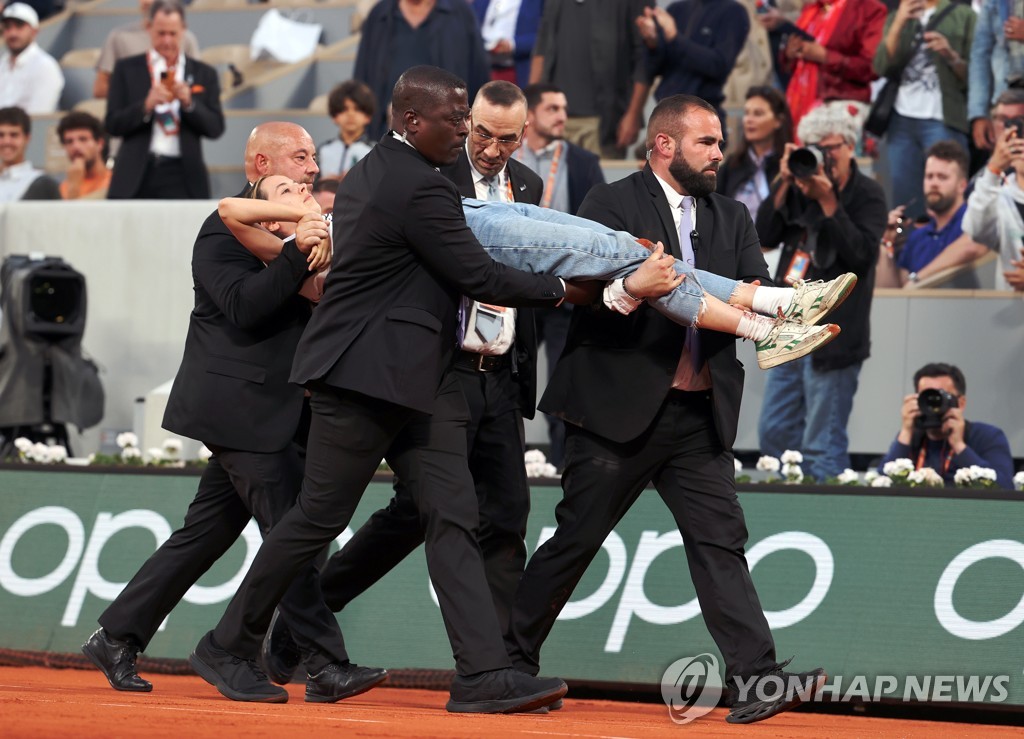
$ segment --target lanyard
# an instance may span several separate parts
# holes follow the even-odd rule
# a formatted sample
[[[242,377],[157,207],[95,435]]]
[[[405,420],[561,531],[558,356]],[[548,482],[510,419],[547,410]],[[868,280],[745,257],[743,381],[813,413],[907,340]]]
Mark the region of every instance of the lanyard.
[[[562,152],[563,146],[560,141],[554,152],[547,179],[544,190],[544,195],[540,206],[546,208],[550,208],[553,200],[555,189],[555,182],[560,164],[560,157]]]
[[[554,151],[547,179],[544,188],[544,194],[540,206],[546,208],[550,208],[552,203],[555,192],[555,183],[560,165],[560,158],[565,143],[560,141]],[[517,160],[522,161],[522,151],[517,153]]]
[[[948,452],[944,451],[947,449],[947,442],[944,441],[940,450],[940,459],[942,459],[942,467],[941,474],[945,477],[951,465],[952,459],[955,456],[952,447],[948,447]],[[919,452],[917,462],[915,469],[919,470],[924,466],[927,446],[927,442],[923,442]]]

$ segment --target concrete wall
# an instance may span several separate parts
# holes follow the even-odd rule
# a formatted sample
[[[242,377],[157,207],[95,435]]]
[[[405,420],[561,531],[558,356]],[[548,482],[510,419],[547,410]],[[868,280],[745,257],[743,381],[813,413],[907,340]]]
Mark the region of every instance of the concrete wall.
[[[60,203],[26,202],[0,207],[0,255],[38,251],[62,257],[86,276],[89,293],[88,321],[83,346],[99,362],[107,395],[106,415],[100,429],[123,430],[133,426],[134,401],[173,377],[178,366],[193,300],[190,266],[192,244],[202,222],[215,206],[215,202],[78,202]],[[851,452],[884,452],[898,427],[900,399],[911,390],[910,379],[915,369],[928,361],[947,361],[959,365],[966,373],[969,387],[967,417],[997,424],[1008,433],[1015,457],[1024,456],[1024,396],[1018,386],[1024,364],[1024,295],[983,291],[878,291],[872,308],[873,356],[864,365],[850,425]],[[748,370],[737,450],[757,449],[756,424],[763,397],[764,373],[757,369],[751,342],[740,343],[740,357]],[[527,434],[532,444],[546,442],[544,421],[533,421]],[[98,448],[100,434],[94,429],[78,444],[81,452]]]

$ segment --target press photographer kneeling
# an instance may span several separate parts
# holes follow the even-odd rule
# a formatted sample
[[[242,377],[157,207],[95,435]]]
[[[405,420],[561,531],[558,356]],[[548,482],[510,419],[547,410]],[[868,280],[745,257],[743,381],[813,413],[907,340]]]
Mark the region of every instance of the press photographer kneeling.
[[[967,422],[964,417],[966,402],[966,381],[960,369],[950,364],[929,363],[914,374],[915,393],[905,396],[902,407],[902,427],[881,464],[900,458],[910,459],[918,470],[927,466],[940,474],[947,486],[952,485],[957,470],[975,465],[992,469],[996,472],[998,487],[1012,490],[1013,462],[1007,438],[1002,429],[980,422]]]

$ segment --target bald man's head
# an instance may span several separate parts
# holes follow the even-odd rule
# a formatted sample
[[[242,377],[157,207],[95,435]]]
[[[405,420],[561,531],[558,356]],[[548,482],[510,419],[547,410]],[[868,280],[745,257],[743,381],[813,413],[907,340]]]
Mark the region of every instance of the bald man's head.
[[[245,152],[245,173],[249,182],[254,182],[260,177],[271,175],[282,175],[306,184],[312,183],[319,170],[315,160],[315,146],[311,137],[305,129],[294,123],[279,121],[271,121],[256,126],[249,135]]]

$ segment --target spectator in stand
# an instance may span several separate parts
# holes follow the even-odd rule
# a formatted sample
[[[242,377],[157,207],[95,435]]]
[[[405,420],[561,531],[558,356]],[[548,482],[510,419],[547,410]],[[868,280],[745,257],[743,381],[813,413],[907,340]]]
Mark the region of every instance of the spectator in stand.
[[[924,198],[921,189],[925,150],[938,141],[954,140],[966,148],[968,144],[968,125],[966,112],[968,62],[976,17],[970,7],[954,3],[950,0],[901,0],[899,7],[887,17],[882,44],[878,45],[874,60],[874,70],[881,77],[902,69],[895,105],[886,134],[893,203],[905,206],[905,215],[913,219],[924,212]]]
[[[111,74],[117,60],[144,53],[150,48],[150,38],[148,30],[149,10],[154,0],[139,0],[140,20],[121,25],[111,30],[106,39],[97,62],[93,93],[93,98],[107,98]],[[185,56],[199,58],[199,44],[194,34],[186,29],[182,44]]]
[[[782,252],[775,278],[777,284],[798,284],[800,280],[830,279],[850,271],[858,276],[858,287],[837,310],[835,320],[843,333],[817,353],[768,371],[759,426],[761,453],[779,457],[787,448],[803,451],[806,472],[819,481],[837,475],[849,466],[847,426],[862,364],[870,353],[870,315],[879,245],[886,224],[887,210],[885,194],[878,183],[860,172],[853,153],[861,132],[856,117],[843,108],[821,106],[803,117],[798,132],[799,139],[823,151],[824,161],[810,176],[794,177],[789,164],[794,144],[785,147],[776,184],[757,212],[756,229],[762,244],[770,249],[781,243]]]
[[[566,124],[566,139],[601,156],[612,158],[623,158],[627,147],[636,142],[642,125],[643,109],[649,91],[643,43],[634,20],[644,13],[644,7],[653,7],[653,0],[604,0],[600,2],[570,2],[566,0],[549,0],[545,6],[531,64],[530,83],[544,82],[554,84],[564,91],[568,99],[571,113]]]
[[[201,137],[217,138],[224,132],[225,122],[220,103],[218,74],[212,67],[185,55],[180,47],[186,23],[184,9],[176,0],[154,0],[150,10],[149,32],[152,46],[146,53],[120,60],[115,65],[111,81],[105,125],[108,134],[124,137],[115,166],[108,194],[111,199],[135,198],[146,199],[202,199],[210,197],[209,179],[202,154]]]
[[[997,139],[989,108],[1008,86],[1024,84],[1024,6],[1017,0],[985,0],[978,13],[969,65],[967,115],[970,122],[974,144],[980,149],[992,150]]]
[[[97,199],[106,197],[111,177],[111,171],[107,168],[104,157],[104,145],[103,124],[95,117],[85,111],[73,111],[62,118],[58,125],[57,133],[69,162],[66,179],[60,186],[60,194],[65,200],[86,198]]]
[[[540,205],[575,215],[592,186],[606,182],[597,155],[564,139],[568,111],[566,94],[554,84],[537,83],[526,87],[524,91],[527,103],[527,125],[522,146],[515,153],[516,158],[540,176],[545,183]],[[547,364],[547,377],[549,381],[565,345],[573,308],[567,304],[556,308],[539,308],[534,310],[538,343],[543,345]],[[565,428],[561,419],[546,414],[550,446],[547,460],[559,470],[563,467]]]
[[[949,140],[936,143],[925,153],[924,188],[928,222],[910,233],[898,255],[894,250],[897,229],[901,220],[907,220],[904,206],[900,206],[890,211],[886,230],[883,234],[877,272],[876,287],[915,287],[919,281],[949,268],[968,263],[984,255],[988,250],[963,233],[962,222],[967,207],[964,197],[968,182],[969,156],[961,142]]]
[[[338,128],[338,136],[320,145],[317,151],[318,164],[323,177],[340,177],[371,150],[373,143],[367,135],[367,127],[373,119],[376,109],[376,99],[368,86],[355,80],[348,80],[334,87],[328,97],[328,113]]]
[[[322,215],[326,216],[333,213],[337,189],[341,182],[341,178],[327,177],[321,177],[316,180],[312,187],[312,194],[317,203],[320,205]]]
[[[1024,291],[1024,250],[1021,236],[1024,231],[1024,122],[1024,89],[1007,89],[1000,95],[992,115],[993,128],[996,135],[996,145],[987,165],[975,179],[975,187],[968,199],[967,209],[963,221],[963,228],[973,239],[1000,254],[1001,269],[997,270],[996,288]]]
[[[23,109],[16,107],[0,108],[0,172],[0,204],[20,200],[49,200],[62,198],[57,183],[25,158],[31,132],[31,119]]]
[[[40,21],[45,20],[57,13],[58,9],[63,10],[66,4],[65,0],[60,0],[59,3],[54,0],[19,0],[32,7],[37,14]]]
[[[15,2],[6,6],[2,13],[2,23],[3,37],[7,48],[0,56],[0,107],[18,106],[31,115],[50,113],[56,111],[65,82],[59,63],[36,43],[39,25],[38,15],[32,7],[22,2]]]
[[[568,118],[568,102],[565,93],[555,85],[538,83],[525,87],[524,92],[527,103],[527,124],[522,146],[515,152],[515,157],[539,175],[545,184],[541,205],[574,215],[592,186],[605,182],[599,159],[595,154],[565,140],[566,123]]]
[[[750,88],[747,93],[742,124],[742,136],[736,149],[724,162],[719,170],[717,189],[719,193],[738,200],[746,205],[753,219],[757,214],[760,204],[768,197],[771,184],[779,172],[779,162],[786,145],[793,141],[793,130],[788,107],[784,95],[774,88],[764,86]]]
[[[788,87],[791,70],[789,66],[781,63],[784,58],[783,51],[791,33],[796,31],[795,22],[802,11],[803,0],[755,0],[758,23],[768,31],[768,37],[777,86],[784,90]]]
[[[724,131],[726,127],[726,118],[722,105],[725,84],[747,39],[750,23],[746,10],[735,0],[680,0],[664,8],[645,8],[643,14],[635,20],[647,50],[646,59],[649,79],[662,78],[654,94],[657,101],[676,94],[689,94],[703,98],[717,108]]]
[[[914,393],[904,396],[901,412],[901,428],[880,466],[896,459],[905,458],[915,463],[915,469],[930,468],[940,475],[947,486],[952,486],[957,470],[974,466],[989,468],[996,472],[998,486],[1004,489],[1013,489],[1013,460],[1007,437],[1001,429],[987,423],[966,421],[964,415],[966,403],[966,382],[963,372],[956,366],[943,363],[929,363],[914,374]],[[921,393],[927,391],[940,401],[941,414],[922,412]],[[931,408],[931,403],[925,399],[925,408]],[[947,394],[936,396],[934,390]]]
[[[747,12],[750,28],[744,45],[723,88],[724,99],[722,105],[728,111],[735,110],[743,106],[748,90],[753,87],[771,86],[773,82],[773,64],[768,32],[758,21],[758,4],[765,0],[740,0]],[[737,122],[734,116],[729,122],[729,131],[725,134],[730,143],[737,138]]]
[[[871,98],[871,83],[875,78],[872,61],[881,37],[887,9],[879,0],[837,0],[830,2],[812,0],[806,3],[796,23],[797,30],[788,36],[781,63],[792,73],[786,94],[795,127],[805,115],[822,103],[855,109],[858,115],[858,126],[862,125],[868,111]]]
[[[384,114],[391,101],[392,90],[400,75],[413,66],[433,65],[453,73],[467,82],[469,99],[473,99],[478,89],[490,79],[490,66],[473,10],[465,0],[380,0],[370,11],[363,25],[355,63],[353,77],[369,86],[380,108],[369,126],[370,139],[377,140],[388,130],[389,123]]]
[[[485,49],[489,55],[491,70],[491,79],[510,81],[523,89],[529,82],[531,60],[545,0],[472,0],[471,4],[479,22]]]

